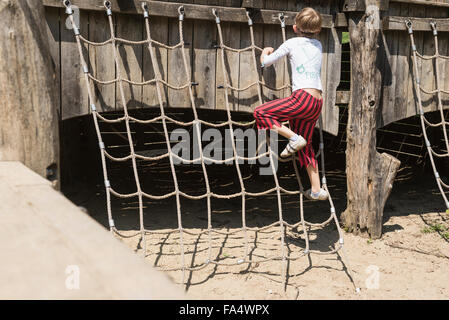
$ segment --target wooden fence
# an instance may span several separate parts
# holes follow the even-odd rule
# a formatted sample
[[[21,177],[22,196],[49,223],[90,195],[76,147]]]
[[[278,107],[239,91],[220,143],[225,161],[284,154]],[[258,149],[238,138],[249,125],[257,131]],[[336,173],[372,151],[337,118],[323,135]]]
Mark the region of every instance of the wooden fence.
[[[148,0],[150,7],[152,36],[158,41],[171,45],[176,44],[179,38],[176,9],[181,3],[185,5],[186,15],[184,34],[193,82],[199,83],[193,89],[198,108],[224,110],[224,90],[219,88],[224,76],[218,66],[217,33],[210,7],[221,8],[224,16],[222,26],[226,44],[237,49],[250,45],[249,30],[242,5],[257,7],[249,8],[255,16],[255,44],[261,47],[267,46],[278,47],[282,41],[280,24],[277,20],[278,12],[284,12],[287,19],[287,37],[292,37],[293,33],[290,26],[295,13],[303,7],[312,6],[324,16],[324,29],[320,36],[324,52],[322,72],[325,104],[323,110],[324,130],[335,135],[338,131],[338,108],[335,103],[348,103],[349,92],[335,92],[340,81],[341,63],[341,39],[347,25],[343,11],[352,9],[347,7],[347,1],[326,0],[310,1],[278,0],[249,1],[233,0],[186,0],[166,2]],[[434,54],[433,39],[430,32],[425,33],[421,30],[430,30],[428,24],[429,18],[439,18],[441,30],[439,46],[441,54],[449,55],[449,1],[392,0],[379,2],[388,5],[388,10],[382,12],[383,24],[382,40],[378,43],[382,52],[378,65],[382,72],[382,100],[378,115],[378,127],[416,114],[415,95],[412,80],[409,38],[403,22],[407,18],[413,18],[417,27],[417,50],[425,54]],[[67,24],[66,15],[59,0],[44,0],[53,61],[57,70],[60,120],[64,120],[89,113],[89,104],[73,33]],[[281,62],[265,70],[252,70],[251,52],[226,52],[226,60],[229,80],[233,86],[244,87],[261,76],[269,86],[281,86],[287,80]],[[107,40],[110,36],[106,15],[101,0],[72,0],[73,4],[80,8],[79,21],[81,34],[89,40],[99,42]],[[142,40],[146,36],[139,1],[112,1],[115,20],[116,36],[132,40]],[[154,78],[148,51],[145,46],[120,45],[120,72],[135,81],[146,81]],[[111,44],[102,47],[84,46],[84,53],[92,74],[101,79],[114,79],[116,74]],[[165,81],[179,86],[183,78],[179,52],[157,47],[159,66]],[[154,84],[143,87],[125,85],[128,108],[158,107]],[[116,84],[95,86],[96,106],[102,111],[114,111],[122,109]],[[256,86],[242,92],[231,92],[229,97],[233,110],[252,112],[258,103]],[[167,107],[190,107],[187,89],[179,91],[167,88],[163,97]],[[429,88],[435,87],[431,61],[424,61],[420,67],[422,83]],[[285,96],[288,92],[263,89],[264,99],[269,100]],[[449,88],[449,60],[441,61],[443,82]],[[436,110],[436,97],[424,97],[425,112]]]

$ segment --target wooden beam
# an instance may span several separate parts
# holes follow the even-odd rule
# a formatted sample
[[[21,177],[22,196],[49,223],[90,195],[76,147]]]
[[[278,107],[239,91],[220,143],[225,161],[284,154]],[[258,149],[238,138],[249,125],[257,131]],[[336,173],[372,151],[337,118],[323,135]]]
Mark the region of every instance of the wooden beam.
[[[449,3],[447,2],[440,2],[424,0],[390,0],[391,3],[395,2],[396,3],[401,3],[412,4],[428,6],[443,7],[449,7]]]
[[[343,7],[343,11],[346,12],[355,12],[359,11],[361,12],[365,12],[366,8],[366,2],[369,1],[380,8],[378,9],[384,11],[388,10],[389,6],[389,0],[345,0]]]
[[[149,14],[152,16],[178,17],[178,9],[181,5],[184,7],[186,19],[202,20],[216,20],[212,12],[212,8],[216,9],[221,21],[238,22],[247,23],[246,8],[240,8],[213,6],[199,5],[183,3],[178,3],[159,1],[147,1],[149,9]],[[286,25],[293,25],[297,12],[257,9],[253,9],[252,14],[252,19],[254,23],[269,24],[279,24],[278,15],[282,11],[284,14]],[[142,0],[131,0],[127,1],[117,0],[109,0],[112,4],[112,11],[117,13],[132,14],[144,14],[141,6]],[[72,4],[83,10],[105,11],[103,4],[103,0],[73,0]],[[323,28],[332,28],[334,25],[332,15],[322,14],[323,22]],[[55,7],[63,7],[61,0],[43,0],[44,6]]]
[[[336,94],[336,99],[335,104],[349,104],[350,99],[351,91],[337,91]]]
[[[343,13],[337,13],[336,16],[335,21],[334,23],[335,27],[347,27],[348,25],[347,19],[345,14]]]
[[[55,79],[57,74],[51,59],[51,53],[46,24],[44,8],[40,1],[0,1],[0,95],[1,99],[0,110],[0,161],[19,161],[40,175],[52,181],[55,187],[59,188],[59,147],[58,112],[59,103],[56,92],[58,87]]]
[[[248,8],[258,8],[260,9],[264,7],[264,1],[262,0],[243,0],[242,3],[241,7]]]
[[[388,16],[383,18],[382,26],[383,24],[383,30],[406,30],[405,22],[408,18],[412,23],[412,27],[414,31],[432,31],[430,24],[431,20],[432,21],[436,22],[437,26],[437,30],[440,32],[449,32],[449,18],[438,19],[430,18],[417,18],[393,16]]]

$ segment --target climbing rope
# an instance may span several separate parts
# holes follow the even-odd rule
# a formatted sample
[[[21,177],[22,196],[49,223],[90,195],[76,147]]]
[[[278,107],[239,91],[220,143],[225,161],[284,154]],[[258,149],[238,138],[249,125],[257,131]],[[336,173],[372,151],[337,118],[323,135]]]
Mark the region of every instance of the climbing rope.
[[[441,87],[441,77],[438,59],[449,59],[449,56],[444,56],[439,53],[438,40],[438,32],[436,23],[433,21],[430,22],[430,26],[433,34],[435,50],[435,54],[431,56],[427,56],[419,53],[416,46],[415,42],[412,22],[406,19],[405,24],[410,37],[412,56],[414,82],[416,89],[416,97],[418,105],[420,119],[424,140],[430,160],[434,175],[436,181],[440,192],[445,202],[446,208],[449,209],[449,203],[444,187],[449,192],[449,185],[443,181],[437,170],[433,156],[442,158],[446,156],[449,160],[449,150],[448,129],[449,123],[446,119],[443,110],[442,93],[449,94],[449,91],[445,90]],[[425,60],[436,60],[435,65],[435,72],[434,72],[436,88],[430,90],[421,87],[421,83],[419,75],[418,64],[418,58]],[[441,117],[441,121],[437,123],[433,123],[426,118],[423,107],[421,93],[437,95],[437,106]],[[446,152],[442,153],[435,152],[433,149],[427,134],[427,127],[441,127],[443,133]]]
[[[241,91],[257,86],[259,104],[263,103],[262,86],[277,91],[286,89],[291,91],[287,61],[284,59],[284,79],[288,83],[280,87],[274,88],[266,85],[257,68],[256,51],[262,50],[255,45],[254,38],[253,24],[250,14],[247,12],[251,41],[251,45],[242,49],[235,49],[225,45],[221,28],[220,19],[215,9],[212,10],[217,28],[219,40],[218,49],[224,78],[222,86],[224,90],[227,119],[217,124],[199,119],[192,88],[196,83],[192,82],[189,66],[184,48],[183,27],[185,13],[183,5],[178,8],[179,43],[173,46],[163,44],[152,39],[150,29],[150,17],[148,5],[142,2],[146,39],[141,41],[132,41],[119,38],[115,36],[111,5],[110,1],[103,1],[109,23],[110,37],[107,41],[96,43],[82,37],[75,23],[70,1],[64,0],[66,11],[72,23],[83,71],[100,150],[106,194],[107,210],[110,231],[122,237],[132,237],[140,235],[143,246],[143,253],[146,257],[146,235],[179,233],[181,267],[164,268],[165,271],[182,271],[182,283],[185,283],[185,272],[199,270],[211,264],[229,266],[247,263],[249,265],[269,261],[278,260],[282,261],[282,275],[284,285],[286,280],[286,263],[311,254],[326,254],[335,253],[343,249],[343,237],[332,199],[329,195],[330,217],[322,223],[311,223],[304,219],[303,197],[304,191],[297,165],[297,157],[293,156],[288,159],[282,159],[272,150],[268,138],[266,142],[267,151],[252,157],[245,157],[238,154],[235,139],[231,139],[232,143],[233,156],[223,160],[217,160],[205,156],[201,147],[199,149],[199,157],[191,160],[185,159],[174,153],[171,148],[167,123],[171,122],[181,126],[192,126],[196,129],[197,143],[201,146],[200,124],[214,127],[227,127],[234,138],[234,126],[253,126],[255,121],[239,122],[232,119],[228,94],[230,90]],[[147,45],[155,78],[144,82],[131,81],[122,77],[119,66],[118,44]],[[163,195],[151,195],[142,190],[136,160],[153,161],[160,160],[168,157],[174,186],[174,190]],[[158,200],[166,199],[175,196],[178,230],[162,231],[145,230],[143,218],[143,198]],[[123,87],[123,83],[141,86],[155,84],[160,115],[151,119],[141,120],[129,115]],[[145,124],[161,122],[166,143],[167,153],[152,157],[136,154],[130,128],[130,122]],[[82,52],[82,43],[97,46],[112,44],[115,64],[117,72],[115,79],[107,80],[99,80],[91,74]],[[245,187],[238,160],[256,160],[265,157],[269,157],[270,166],[276,187],[260,192],[248,192]],[[276,193],[278,208],[278,221],[263,227],[247,227],[246,222],[246,198],[266,195]],[[216,230],[212,226],[212,217],[211,198],[228,199],[241,197],[242,226],[239,230],[227,231]],[[111,195],[120,198],[138,198],[140,231],[132,235],[124,235],[115,227],[111,206]],[[232,86],[229,82],[225,62],[225,54],[226,50],[237,53],[251,50],[252,58],[253,74],[257,75],[257,79],[248,86],[240,88]],[[231,194],[219,194],[211,191],[205,161],[217,164],[234,162],[241,190]],[[124,115],[113,119],[108,119],[99,113],[94,103],[94,96],[91,89],[91,82],[107,85],[117,83],[119,88],[119,97],[123,105]],[[212,258],[212,234],[230,235],[242,231],[244,235],[244,255],[232,263],[216,261]],[[154,46],[158,46],[171,50],[179,49],[181,53],[184,72],[185,83],[177,87],[163,80],[159,67]],[[264,233],[277,226],[281,242],[281,254],[256,260],[248,258],[249,250],[248,231]],[[182,122],[167,116],[164,109],[162,95],[163,86],[178,90],[187,89],[194,118],[191,122]],[[175,159],[190,164],[200,162],[207,192],[200,195],[191,195],[180,190],[174,163]],[[130,153],[123,157],[114,157],[106,149],[99,126],[99,121],[110,123],[125,123]],[[193,200],[207,199],[207,229],[197,232],[183,228],[182,221],[181,197]],[[131,160],[136,188],[136,192],[126,194],[117,192],[111,185],[109,180],[106,159],[117,162]],[[327,252],[310,249],[307,227],[323,227],[334,220],[339,236],[339,241],[335,248]],[[208,259],[196,267],[186,267],[185,254],[184,234],[199,236],[208,233]],[[288,190],[280,186],[276,172],[275,160],[282,162],[292,162],[298,184],[299,190]],[[285,232],[287,228],[293,229],[301,228],[304,234],[306,246],[304,251],[297,256],[286,256]],[[281,194],[299,195],[300,207],[300,219],[297,223],[289,224],[283,218]],[[329,193],[326,181],[324,167],[324,149],[322,127],[322,122],[320,117],[320,150],[316,156],[321,156],[322,187]],[[286,40],[284,16],[280,14],[279,18],[284,42]]]

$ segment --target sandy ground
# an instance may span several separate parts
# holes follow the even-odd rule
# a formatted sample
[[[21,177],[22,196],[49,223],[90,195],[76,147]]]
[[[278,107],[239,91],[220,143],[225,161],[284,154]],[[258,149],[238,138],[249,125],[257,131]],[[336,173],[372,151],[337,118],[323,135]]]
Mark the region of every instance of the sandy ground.
[[[198,271],[185,271],[185,287],[191,297],[197,299],[449,299],[449,243],[443,236],[443,232],[424,232],[436,223],[449,227],[449,214],[442,212],[444,206],[432,176],[415,170],[408,171],[403,169],[399,175],[385,209],[383,236],[380,240],[371,240],[366,237],[344,233],[345,251],[331,254],[305,256],[284,264],[287,275],[283,286],[282,261],[224,266],[209,265]],[[216,230],[236,232],[230,235],[212,234],[210,247],[208,233],[197,235],[183,234],[185,264],[190,267],[201,266],[210,255],[214,260],[226,263],[234,263],[245,255],[245,234],[239,229],[242,223],[240,198],[232,200],[212,200],[212,224]],[[147,235],[147,262],[161,269],[180,267],[181,261],[178,232]],[[142,243],[139,236],[133,236],[139,228],[139,221],[136,200],[115,199],[112,203],[116,226],[126,237],[120,238],[137,254],[143,254]],[[171,231],[177,228],[177,217],[174,197],[167,200],[145,202],[144,214],[145,228],[154,232]],[[104,188],[99,184],[75,188],[66,192],[67,196],[79,205],[84,206],[95,219],[106,226],[107,222]],[[279,227],[274,227],[263,232],[248,232],[248,251],[251,259],[257,260],[280,255],[281,246]],[[278,220],[276,195],[247,199],[246,222],[249,227],[263,227]],[[169,192],[173,189],[167,164],[141,167],[143,188],[149,193],[158,194]],[[192,201],[182,200],[182,227],[196,233],[207,230],[206,202],[201,200]],[[324,253],[336,244],[339,238],[335,224],[331,223],[323,228],[311,228],[309,232],[311,249]],[[232,167],[210,167],[210,178],[212,189],[221,193],[235,192],[238,187]],[[339,168],[329,170],[327,176],[337,212],[341,213],[345,207],[345,173]],[[200,194],[204,191],[200,167],[179,169],[179,181],[181,190],[194,194]],[[287,256],[294,258],[300,256],[305,247],[304,234],[295,229],[288,229],[285,234]],[[328,203],[306,201],[304,207],[306,220],[313,222],[325,221],[330,216]],[[272,187],[272,177],[256,177],[253,167],[244,170],[245,183],[251,191],[258,191]],[[298,196],[282,196],[284,219],[290,224],[298,221],[299,209]],[[281,184],[290,189],[298,188],[290,170],[281,168],[279,174]],[[133,191],[133,179],[116,181],[112,176],[112,185],[122,192]],[[169,275],[177,284],[182,281],[182,271],[169,271]],[[111,170],[113,176],[115,171],[120,173],[120,177],[133,177],[118,167]],[[360,293],[355,293],[355,286],[362,288]],[[353,269],[353,278],[348,270]]]

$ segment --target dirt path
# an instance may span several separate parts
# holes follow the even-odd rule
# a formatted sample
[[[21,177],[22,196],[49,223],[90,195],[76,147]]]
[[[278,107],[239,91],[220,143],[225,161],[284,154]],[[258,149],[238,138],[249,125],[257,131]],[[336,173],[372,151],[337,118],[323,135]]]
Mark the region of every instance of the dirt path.
[[[439,212],[444,206],[432,178],[426,176],[402,179],[400,174],[385,209],[383,238],[375,240],[344,233],[346,254],[354,273],[355,282],[362,290],[357,294],[346,270],[348,260],[340,253],[327,255],[314,255],[291,261],[287,266],[288,273],[286,290],[282,287],[281,261],[271,261],[259,264],[228,266],[209,265],[198,271],[186,273],[186,288],[191,297],[201,299],[449,299],[449,243],[443,236],[445,231],[435,232],[436,224],[448,228],[449,214]],[[212,200],[212,223],[217,230],[237,231],[231,235],[212,234],[211,258],[227,263],[235,262],[244,255],[244,233],[238,232],[241,225],[241,200]],[[170,234],[153,234],[147,238],[147,261],[161,269],[180,266],[179,234],[175,232]],[[153,231],[174,230],[177,226],[175,200],[145,202],[144,219],[146,228]],[[107,218],[104,199],[103,187],[99,184],[91,188],[78,188],[68,195],[74,202],[87,208],[90,214],[106,227]],[[247,226],[265,226],[277,220],[276,196],[272,195],[254,199],[247,199]],[[248,232],[250,257],[255,260],[278,255],[280,248],[279,227],[273,227],[265,233]],[[139,229],[136,198],[129,201],[118,199],[113,202],[113,212],[116,225],[124,234],[133,235]],[[201,266],[209,257],[209,238],[206,232],[200,236],[184,234],[186,266]],[[207,229],[206,203],[202,201],[186,201],[182,200],[182,216],[184,228],[196,232]],[[330,224],[324,228],[310,229],[311,249],[325,252],[338,241],[338,234],[334,225]],[[345,177],[341,170],[328,170],[329,187],[339,214],[345,209]],[[153,194],[161,194],[172,188],[169,183],[170,179],[161,168],[149,167],[147,172],[148,184],[143,183],[147,190],[156,185],[158,189],[152,190]],[[306,220],[314,222],[325,221],[329,216],[329,204],[307,201],[304,206]],[[287,230],[286,241],[289,257],[299,256],[304,249],[303,235],[296,230]],[[296,197],[283,196],[284,219],[290,223],[298,222],[298,202]],[[201,173],[198,169],[179,173],[180,187],[189,192],[197,191],[191,181],[201,181]],[[215,176],[210,174],[212,185],[216,184],[221,191],[235,189],[235,185],[226,182],[227,170],[220,167]],[[136,254],[142,254],[141,243],[137,237],[121,238]],[[181,281],[181,271],[167,272],[176,283]],[[259,179],[255,188],[269,188],[268,179]],[[291,190],[295,185],[288,185],[288,172],[279,174]]]

